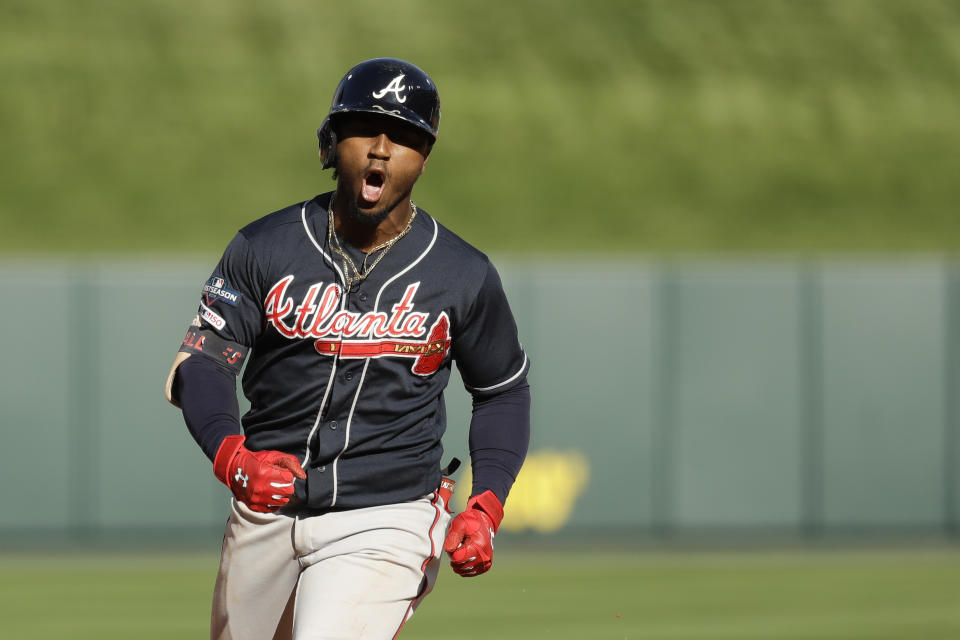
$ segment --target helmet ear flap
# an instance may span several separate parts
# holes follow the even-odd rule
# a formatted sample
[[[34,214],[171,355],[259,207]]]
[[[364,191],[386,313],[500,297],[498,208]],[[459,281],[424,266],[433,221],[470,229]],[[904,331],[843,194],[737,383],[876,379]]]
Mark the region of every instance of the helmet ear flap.
[[[322,169],[327,169],[336,165],[336,151],[337,143],[336,134],[328,117],[323,122],[321,126],[317,131],[319,147],[319,151],[322,162]]]

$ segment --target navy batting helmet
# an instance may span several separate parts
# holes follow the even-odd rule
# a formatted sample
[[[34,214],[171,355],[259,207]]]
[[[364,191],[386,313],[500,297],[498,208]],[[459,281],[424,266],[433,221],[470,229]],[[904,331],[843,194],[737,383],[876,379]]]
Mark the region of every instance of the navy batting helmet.
[[[379,114],[400,119],[425,132],[433,143],[437,138],[440,115],[440,101],[436,86],[426,73],[411,63],[393,58],[376,58],[359,63],[349,71],[340,82],[334,94],[329,112],[317,132],[324,169],[334,166],[337,140],[330,120],[338,114],[355,112]]]

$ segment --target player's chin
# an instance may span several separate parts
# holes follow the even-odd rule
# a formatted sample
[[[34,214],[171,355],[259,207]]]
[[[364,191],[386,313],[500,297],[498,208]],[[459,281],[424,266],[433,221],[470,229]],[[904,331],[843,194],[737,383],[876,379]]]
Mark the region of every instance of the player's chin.
[[[354,199],[350,208],[350,213],[353,220],[362,224],[374,227],[380,224],[390,214],[390,209],[384,201],[382,197],[376,202],[369,202],[361,196]]]

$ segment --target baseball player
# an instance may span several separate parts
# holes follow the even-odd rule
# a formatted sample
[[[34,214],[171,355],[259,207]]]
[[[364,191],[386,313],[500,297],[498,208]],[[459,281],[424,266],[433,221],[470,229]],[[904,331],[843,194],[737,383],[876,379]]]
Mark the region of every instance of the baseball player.
[[[279,210],[246,226],[235,235],[202,290],[198,315],[188,330],[167,382],[167,398],[182,410],[189,431],[212,462],[214,474],[233,494],[214,594],[211,638],[393,638],[433,586],[444,549],[456,574],[479,576],[491,567],[494,537],[503,516],[503,505],[526,454],[530,431],[528,365],[498,274],[486,256],[437,222],[411,199],[413,186],[424,170],[438,132],[440,102],[436,85],[422,70],[405,61],[383,58],[358,63],[340,82],[318,135],[323,168],[333,168],[337,189]],[[446,424],[443,395],[454,360],[474,403],[468,434],[474,484],[465,510],[453,517],[448,507],[453,483],[441,471],[441,440]],[[235,381],[245,363],[241,386],[251,408],[240,418]]]

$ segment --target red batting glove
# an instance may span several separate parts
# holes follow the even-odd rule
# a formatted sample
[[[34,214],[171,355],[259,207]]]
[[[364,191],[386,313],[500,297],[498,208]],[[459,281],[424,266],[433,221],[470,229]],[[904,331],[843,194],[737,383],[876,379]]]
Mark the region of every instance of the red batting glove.
[[[503,507],[493,492],[488,490],[479,495],[471,497],[468,501],[466,510],[454,517],[450,525],[444,544],[444,549],[449,555],[452,569],[457,574],[466,577],[479,575],[491,569],[493,554],[493,539],[503,517]]]
[[[254,511],[265,513],[271,512],[288,503],[291,496],[294,492],[294,477],[304,479],[306,474],[295,456],[277,451],[251,451],[243,446],[245,438],[242,434],[225,437],[218,450],[214,460],[214,475],[231,490],[235,497]]]

